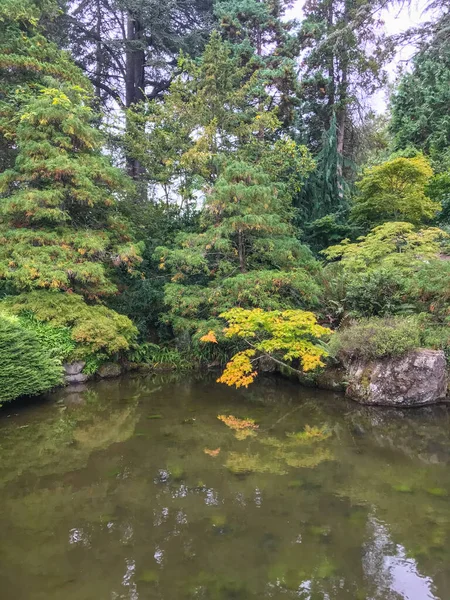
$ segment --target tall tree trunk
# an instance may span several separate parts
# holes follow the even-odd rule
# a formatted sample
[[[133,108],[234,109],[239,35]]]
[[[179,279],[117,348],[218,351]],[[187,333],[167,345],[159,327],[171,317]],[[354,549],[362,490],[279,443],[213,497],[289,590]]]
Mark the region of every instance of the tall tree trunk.
[[[145,52],[143,46],[143,30],[141,24],[131,13],[127,13],[127,31],[126,64],[125,84],[126,100],[126,107],[131,108],[136,104],[145,99]],[[147,200],[147,192],[145,183],[143,180],[144,169],[139,161],[131,156],[127,156],[127,170],[129,175],[136,181],[138,189],[139,196],[141,200]]]
[[[101,80],[103,69],[103,59],[101,39],[102,29],[101,27],[102,23],[102,18],[101,11],[100,0],[96,0],[96,47],[96,53],[95,51],[96,58],[95,79],[96,77],[95,94],[96,98],[99,105],[100,105],[101,91],[99,84]]]
[[[325,128],[327,131],[331,125],[331,120],[335,103],[335,85],[336,87],[334,61],[335,59],[333,50],[329,50],[328,65],[328,77],[329,81],[328,86],[328,91],[327,110]],[[334,20],[334,4],[333,0],[330,0],[328,8],[327,23],[327,28],[328,34],[332,32]]]

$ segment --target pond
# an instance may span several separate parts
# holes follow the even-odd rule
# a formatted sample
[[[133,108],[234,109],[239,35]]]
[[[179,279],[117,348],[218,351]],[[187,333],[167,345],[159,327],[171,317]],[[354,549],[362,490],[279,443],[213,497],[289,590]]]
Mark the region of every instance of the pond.
[[[449,600],[450,594],[450,409],[440,406],[404,412],[361,407],[335,394],[302,388],[286,381],[266,379],[246,390],[238,391],[216,384],[213,379],[127,376],[121,379],[92,383],[85,387],[61,390],[48,397],[10,406],[0,413],[0,598],[7,600],[237,600],[288,599],[331,600]]]

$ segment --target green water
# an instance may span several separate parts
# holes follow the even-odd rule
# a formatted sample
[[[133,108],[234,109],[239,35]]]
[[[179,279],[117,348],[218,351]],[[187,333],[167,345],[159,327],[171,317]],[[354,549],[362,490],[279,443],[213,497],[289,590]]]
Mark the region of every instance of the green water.
[[[405,412],[363,408],[331,393],[311,391],[283,381],[266,381],[242,393],[208,381],[128,377],[118,380],[94,383],[79,391],[63,390],[45,399],[8,407],[0,413],[0,600],[230,600],[234,599],[387,600],[450,600],[450,410],[442,406]],[[226,415],[255,420],[258,426],[247,438],[226,426],[217,416]]]

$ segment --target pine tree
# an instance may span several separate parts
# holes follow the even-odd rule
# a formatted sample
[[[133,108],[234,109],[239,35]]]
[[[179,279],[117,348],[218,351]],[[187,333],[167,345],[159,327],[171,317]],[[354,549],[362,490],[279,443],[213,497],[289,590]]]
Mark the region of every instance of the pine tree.
[[[173,82],[163,103],[153,103],[131,113],[129,121],[136,120],[137,125],[127,138],[128,150],[145,166],[150,180],[159,194],[167,203],[181,200],[184,204],[194,203],[205,186],[213,186],[220,172],[223,161],[238,159],[263,165],[276,180],[289,181],[289,193],[297,192],[305,177],[314,167],[306,147],[295,144],[283,131],[279,117],[279,108],[266,91],[267,80],[265,68],[254,69],[249,61],[243,62],[230,43],[222,40],[217,31],[211,37],[201,58],[197,62],[182,56],[179,62],[182,73]],[[147,132],[145,136],[140,135],[143,123]],[[277,95],[276,81],[270,89]]]
[[[12,165],[17,151],[16,132],[23,105],[35,97],[37,87],[45,84],[45,80],[49,76],[65,82],[85,88],[88,84],[82,73],[73,63],[68,56],[43,36],[43,23],[51,19],[57,13],[57,6],[52,0],[42,3],[45,7],[39,8],[38,3],[31,0],[3,0],[0,4],[0,78],[2,83],[0,93],[0,172]]]
[[[44,288],[81,293],[90,299],[114,293],[116,289],[109,276],[108,268],[124,264],[130,267],[139,261],[138,248],[132,241],[128,227],[119,214],[116,207],[117,194],[123,183],[120,172],[111,166],[107,158],[102,154],[99,133],[90,126],[91,111],[85,102],[86,96],[81,88],[55,83],[55,87],[41,89],[36,99],[29,102],[21,116],[16,132],[17,156],[14,167],[4,172],[0,178],[0,188],[3,198],[0,204],[0,278],[12,281],[18,291]]]
[[[411,146],[431,154],[438,164],[443,158],[443,154],[447,153],[449,159],[450,133],[450,43],[445,44],[431,45],[418,54],[414,59],[412,72],[404,75],[400,80],[399,84],[392,97],[392,120],[390,126],[394,136],[394,144],[396,149],[402,149]]]
[[[69,58],[42,35],[42,21],[51,17],[54,6],[51,1],[41,3],[47,12],[40,10],[37,3],[26,0],[5,0],[0,7],[0,17],[3,27],[0,34],[0,74],[3,83],[0,100],[0,134],[2,143],[10,150],[7,169],[0,175],[0,282],[8,284],[8,291],[16,296],[25,311],[35,314],[38,320],[47,321],[52,319],[48,309],[56,303],[56,313],[68,312],[71,305],[77,305],[77,315],[69,315],[64,325],[72,328],[72,338],[89,352],[101,349],[104,356],[127,348],[136,331],[130,320],[92,302],[117,292],[113,272],[119,267],[131,270],[140,260],[138,245],[134,243],[129,226],[119,212],[122,190],[127,188],[127,181],[102,152],[102,136],[92,125],[94,114],[90,106],[92,97],[89,83]],[[7,299],[1,306],[8,310]]]
[[[296,33],[297,22],[286,18],[286,13],[293,5],[293,0],[217,0],[215,7],[215,12],[219,22],[219,30],[224,40],[230,43],[234,54],[238,57],[241,64],[245,64],[251,72],[261,71],[264,79],[259,90],[261,101],[267,96],[271,98],[270,105],[277,108],[277,116],[284,127],[291,125],[295,116],[295,110],[298,105],[298,84],[296,60],[300,51],[299,39]]]
[[[165,298],[168,309],[168,318],[177,331],[196,331],[203,333],[212,328],[219,314],[232,307],[274,309],[312,306],[316,300],[317,288],[312,276],[317,267],[309,251],[296,240],[290,225],[291,209],[279,184],[274,183],[259,169],[242,162],[232,162],[218,180],[206,202],[200,234],[180,234],[175,249],[157,248],[156,255],[160,261],[160,268],[171,273],[171,282],[167,284]]]
[[[379,28],[379,12],[384,4],[376,0],[310,0],[304,4],[305,19],[302,23],[300,34],[304,59],[303,63],[302,92],[302,113],[306,118],[299,125],[305,143],[316,152],[321,149],[323,132],[329,129],[335,115],[337,128],[337,152],[345,158],[351,158],[351,128],[357,117],[356,110],[364,110],[364,98],[374,93],[387,78],[383,66],[392,53],[392,46]]]
[[[332,116],[330,127],[322,136],[322,147],[316,157],[317,168],[311,173],[300,191],[294,198],[294,204],[298,209],[298,218],[300,226],[305,222],[310,222],[321,218],[326,215],[343,213],[347,207],[349,187],[339,167],[343,162],[343,158],[339,153],[337,147],[337,130],[336,117]]]

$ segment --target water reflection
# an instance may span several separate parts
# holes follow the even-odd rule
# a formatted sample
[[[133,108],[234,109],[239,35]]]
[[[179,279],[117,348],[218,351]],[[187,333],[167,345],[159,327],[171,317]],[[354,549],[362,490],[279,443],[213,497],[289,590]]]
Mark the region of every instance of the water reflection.
[[[370,538],[366,545],[366,552],[363,558],[364,571],[367,582],[376,584],[376,594],[374,598],[386,599],[393,598],[403,598],[407,600],[434,600],[438,597],[434,593],[434,585],[432,579],[419,573],[417,564],[415,560],[407,556],[407,551],[403,546],[392,541],[387,525],[372,516],[368,521],[368,527]]]
[[[117,599],[140,600],[322,599],[339,600],[447,600],[450,596],[450,463],[449,414],[445,407],[406,412],[365,409],[332,395],[301,389],[284,382],[273,382],[239,393],[206,381],[158,381],[152,378],[128,378],[60,392],[45,402],[11,409],[0,417],[0,487],[2,491],[0,556],[2,597],[18,600],[80,600]],[[258,425],[251,436],[239,436],[216,416],[233,415],[239,419],[254,419]]]

